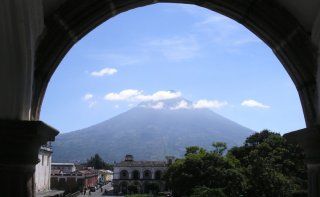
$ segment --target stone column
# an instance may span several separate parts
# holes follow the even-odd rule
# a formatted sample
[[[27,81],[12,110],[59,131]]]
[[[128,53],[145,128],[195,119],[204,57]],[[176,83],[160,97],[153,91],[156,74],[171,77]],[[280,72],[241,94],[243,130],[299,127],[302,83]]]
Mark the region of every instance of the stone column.
[[[9,119],[30,120],[31,116],[30,112],[31,108],[31,100],[33,85],[33,78],[36,46],[40,36],[44,28],[44,24],[42,0],[1,0],[0,3],[0,58],[1,62],[0,69],[0,89],[1,93],[0,102],[0,119]]]
[[[126,169],[128,173],[128,179],[131,179],[129,180],[133,179],[132,172],[131,168],[127,169]]]
[[[39,162],[38,155],[40,146],[47,143],[47,141],[54,141],[54,138],[59,132],[40,121],[18,121],[0,120],[0,175],[1,197],[35,197],[34,178],[35,165]]]
[[[155,172],[156,172],[155,168],[152,168],[151,171],[151,179],[155,179]]]
[[[318,93],[316,101],[317,119],[316,118],[317,124],[320,124],[320,12],[319,12],[314,22],[311,34],[311,40],[316,49],[317,53],[315,54],[317,57],[317,75],[316,73],[317,91]]]
[[[316,127],[312,128],[308,128],[288,133],[283,136],[289,141],[287,142],[298,144],[304,149],[306,155],[306,159],[305,160],[307,166],[308,172],[308,196],[311,197],[319,197],[320,195],[320,127]]]

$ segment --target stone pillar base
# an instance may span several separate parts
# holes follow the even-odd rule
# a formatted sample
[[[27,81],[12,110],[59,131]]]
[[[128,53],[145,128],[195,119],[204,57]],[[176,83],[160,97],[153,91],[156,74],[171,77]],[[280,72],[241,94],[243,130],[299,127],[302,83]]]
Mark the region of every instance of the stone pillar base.
[[[300,145],[303,149],[306,155],[306,159],[305,161],[307,166],[308,172],[308,196],[311,197],[319,197],[320,195],[320,127],[316,127],[312,128],[308,128],[288,133],[283,136],[288,140],[288,142]]]
[[[58,132],[41,121],[22,121],[0,120],[0,184],[1,188],[0,197],[31,197],[35,196],[34,185],[34,177],[35,165],[39,162],[38,155],[40,146],[45,144],[49,141],[53,141]]]

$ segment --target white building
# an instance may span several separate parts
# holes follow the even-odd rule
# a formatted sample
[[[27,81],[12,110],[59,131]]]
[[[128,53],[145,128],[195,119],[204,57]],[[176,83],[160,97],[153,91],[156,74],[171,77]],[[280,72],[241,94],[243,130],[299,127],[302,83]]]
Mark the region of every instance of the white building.
[[[99,182],[102,183],[107,183],[112,181],[113,179],[113,171],[107,170],[98,170],[99,176]]]
[[[150,185],[153,185],[153,189],[156,186],[158,191],[164,191],[166,188],[165,183],[162,178],[163,175],[169,165],[174,161],[174,157],[166,157],[166,160],[160,161],[134,161],[133,156],[131,155],[126,155],[125,160],[115,164],[114,168],[113,183],[114,191],[116,194],[120,193],[125,194],[133,191],[129,191],[130,186],[135,186],[136,190],[135,193],[150,193]]]
[[[52,149],[51,148],[49,143],[47,146],[42,146],[39,151],[38,157],[40,162],[36,165],[35,172],[35,184],[36,192],[40,192],[49,191],[50,189],[51,168]]]
[[[76,171],[76,167],[74,163],[52,163],[51,166],[52,166],[52,170],[59,170],[63,172],[64,173],[69,173],[74,172]]]

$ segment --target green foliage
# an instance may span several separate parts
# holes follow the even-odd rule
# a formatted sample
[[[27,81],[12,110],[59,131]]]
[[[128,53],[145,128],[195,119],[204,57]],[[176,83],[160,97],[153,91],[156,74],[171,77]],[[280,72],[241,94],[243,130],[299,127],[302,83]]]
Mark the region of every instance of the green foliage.
[[[133,193],[134,194],[138,193],[138,187],[135,185],[129,185],[128,188],[129,193]]]
[[[303,162],[304,155],[299,147],[287,143],[285,139],[279,134],[265,130],[259,133],[256,133],[248,137],[243,146],[231,148],[226,155],[223,154],[227,148],[225,143],[217,142],[213,143],[214,151],[208,151],[202,148],[195,146],[186,148],[185,158],[178,160],[169,167],[164,177],[168,185],[176,196],[194,196],[192,197],[221,196],[235,197],[244,196],[280,197],[303,193],[306,189],[306,183],[307,177],[306,172],[306,168]]]
[[[233,155],[233,157],[240,161],[241,165],[245,170],[245,175],[249,181],[249,186],[246,193],[250,196],[264,196],[269,197],[286,196],[290,196],[297,191],[306,190],[307,179],[306,168],[303,162],[304,158],[304,154],[300,148],[292,144],[288,144],[284,138],[279,134],[271,132],[267,130],[263,130],[262,132],[254,134],[247,138],[243,146],[239,147],[235,147],[230,150],[228,154]]]
[[[198,154],[202,153],[202,154],[206,152],[206,150],[197,146],[189,146],[191,147],[187,147],[186,150],[185,156],[187,156],[193,154]]]
[[[212,142],[212,147],[213,145],[214,149],[213,151],[218,154],[221,155],[224,153],[227,148],[227,147],[226,143],[222,142],[214,142],[213,144]]]
[[[202,187],[197,187],[194,189],[192,194],[191,197],[227,197],[224,193],[222,189],[209,188],[204,186]]]
[[[154,194],[157,194],[158,193],[160,189],[158,184],[156,183],[148,183],[146,186],[146,193],[150,193],[150,192]]]
[[[167,172],[164,177],[176,196],[189,196],[194,194],[194,196],[203,196],[207,195],[210,196],[213,192],[217,193],[216,195],[222,191],[226,196],[238,196],[239,191],[244,191],[244,187],[246,186],[246,181],[244,176],[240,173],[231,160],[226,159],[222,154],[224,150],[220,147],[226,146],[223,143],[217,144],[219,148],[213,151],[209,152],[204,149],[197,147],[189,147],[186,151],[185,158],[177,161],[173,165],[169,167]],[[233,190],[233,188],[237,188],[237,190]]]
[[[113,165],[111,164],[106,163],[99,155],[100,154],[95,154],[94,156],[87,160],[86,165],[89,167],[94,167],[96,169],[102,169],[113,170]]]

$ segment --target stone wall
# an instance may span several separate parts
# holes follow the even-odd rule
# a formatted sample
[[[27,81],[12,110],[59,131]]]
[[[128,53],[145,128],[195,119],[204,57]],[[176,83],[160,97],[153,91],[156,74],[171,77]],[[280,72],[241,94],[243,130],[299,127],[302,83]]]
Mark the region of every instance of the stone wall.
[[[50,190],[50,186],[51,170],[51,154],[52,154],[51,150],[46,150],[42,148],[41,148],[39,152],[38,159],[39,157],[39,162],[36,166],[35,173],[35,186],[36,192],[47,191],[45,190]]]

